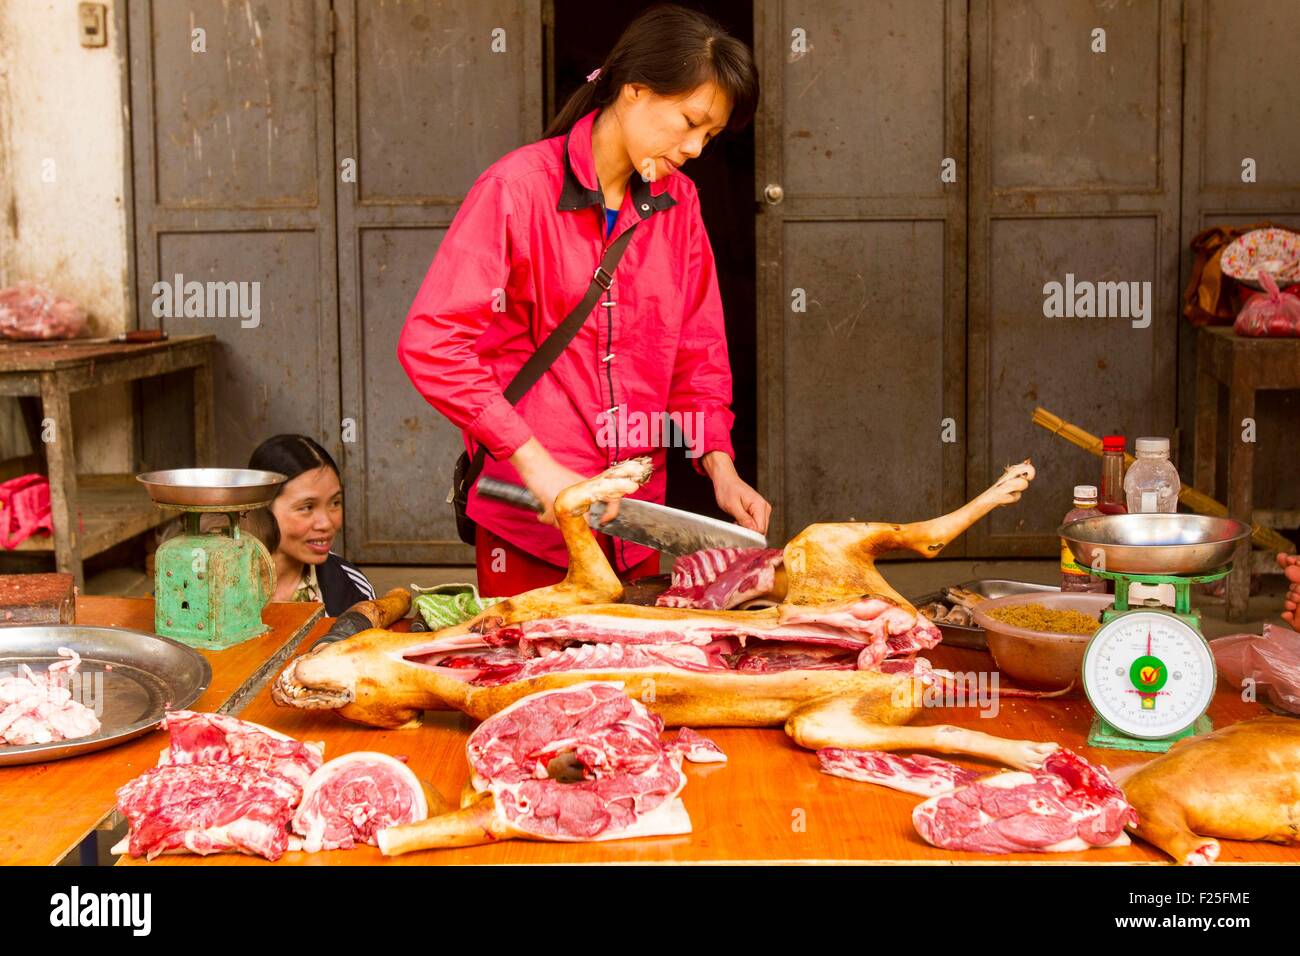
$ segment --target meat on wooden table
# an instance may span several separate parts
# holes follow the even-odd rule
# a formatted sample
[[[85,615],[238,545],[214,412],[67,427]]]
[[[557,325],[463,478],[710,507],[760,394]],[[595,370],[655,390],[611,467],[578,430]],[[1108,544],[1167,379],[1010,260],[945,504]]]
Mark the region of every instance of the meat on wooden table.
[[[649,479],[649,460],[635,458],[564,490],[557,498],[555,512],[570,558],[564,581],[510,598],[465,623],[427,635],[369,630],[296,659],[273,686],[277,704],[337,710],[344,718],[381,727],[415,726],[425,709],[458,709],[483,720],[534,692],[593,681],[619,681],[671,726],[785,726],[800,745],[925,749],[987,756],[1011,767],[1036,768],[1056,745],[1014,741],[945,726],[901,727],[921,710],[926,685],[937,678],[918,653],[938,644],[942,634],[885,581],[875,565],[879,555],[902,549],[930,558],[992,509],[1016,502],[1035,474],[1029,461],[1010,467],[989,489],[949,515],[910,524],[852,522],[811,525],[787,544],[781,554],[782,575],[771,574],[773,606],[753,610],[620,604],[624,589],[584,520],[590,505],[628,495]],[[747,594],[774,569],[766,556],[737,577],[733,590]]]

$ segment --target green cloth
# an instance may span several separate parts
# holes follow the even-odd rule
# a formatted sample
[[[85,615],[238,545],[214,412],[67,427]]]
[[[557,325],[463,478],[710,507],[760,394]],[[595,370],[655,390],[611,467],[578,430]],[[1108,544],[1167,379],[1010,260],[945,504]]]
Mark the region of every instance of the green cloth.
[[[488,607],[500,602],[503,598],[480,598],[476,585],[450,583],[427,588],[411,585],[417,596],[413,600],[414,606],[430,629],[435,631],[461,623],[474,617]]]

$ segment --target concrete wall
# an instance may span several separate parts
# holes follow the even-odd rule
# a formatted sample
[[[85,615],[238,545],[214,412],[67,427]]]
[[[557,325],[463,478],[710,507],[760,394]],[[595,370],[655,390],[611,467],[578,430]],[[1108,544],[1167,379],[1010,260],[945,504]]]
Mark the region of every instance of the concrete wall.
[[[129,328],[127,198],[124,189],[126,160],[124,88],[126,39],[114,29],[114,6],[127,0],[107,2],[108,43],[104,48],[80,47],[76,0],[0,0],[0,287],[28,278],[79,302],[91,315],[91,334],[103,337]],[[130,387],[119,386],[80,393],[74,397],[74,428],[79,471],[97,473],[128,472],[132,467],[133,440]],[[0,458],[28,452],[29,446],[14,399],[5,399],[0,414]]]

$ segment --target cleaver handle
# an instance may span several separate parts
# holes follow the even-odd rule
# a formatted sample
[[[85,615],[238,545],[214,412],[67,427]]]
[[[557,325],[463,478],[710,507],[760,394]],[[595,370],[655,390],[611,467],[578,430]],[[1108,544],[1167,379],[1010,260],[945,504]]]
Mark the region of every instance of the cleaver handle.
[[[481,477],[476,486],[479,494],[519,507],[539,513],[543,511],[542,505],[537,497],[527,489],[521,486],[487,477]]]

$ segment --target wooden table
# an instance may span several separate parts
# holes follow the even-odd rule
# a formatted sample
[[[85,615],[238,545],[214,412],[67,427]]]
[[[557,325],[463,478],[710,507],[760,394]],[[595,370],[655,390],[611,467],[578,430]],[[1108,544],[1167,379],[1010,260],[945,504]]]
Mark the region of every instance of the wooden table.
[[[0,865],[56,865],[114,811],[116,789],[157,763],[159,751],[167,746],[165,734],[155,731],[115,747],[67,760],[0,768]],[[264,635],[222,651],[199,650],[212,666],[212,680],[207,690],[191,707],[196,710],[238,714],[252,692],[280,671],[303,636],[320,617],[323,607],[316,603],[268,604],[262,618],[272,628]],[[121,627],[153,633],[153,600],[81,596],[76,603],[78,624]]]
[[[814,753],[797,747],[781,730],[713,729],[705,731],[730,757],[726,765],[685,765],[689,781],[682,795],[695,829],[690,835],[593,843],[552,843],[515,840],[479,847],[420,852],[389,859],[370,846],[312,854],[287,852],[275,865],[569,864],[574,863],[888,863],[1015,862],[1168,863],[1165,855],[1136,839],[1130,847],[1061,854],[990,855],[939,850],[924,843],[913,829],[909,814],[920,798],[871,785],[821,774]],[[350,724],[327,712],[286,709],[273,704],[268,688],[260,692],[240,716],[303,739],[325,741],[327,759],[352,751],[369,749],[408,757],[410,767],[454,801],[468,777],[464,746],[474,722],[461,714],[429,713],[421,730],[386,731]],[[1005,737],[1056,741],[1111,768],[1146,759],[1143,755],[1083,747],[1092,715],[1085,700],[1004,701],[997,719],[981,719],[974,708],[927,711],[918,723],[953,723]],[[1300,862],[1300,848],[1224,841],[1220,862]],[[233,854],[209,856],[161,856],[150,863],[123,857],[119,865],[190,866],[272,865],[266,860]],[[926,654],[936,665],[958,671],[991,670],[992,662],[987,653],[940,647]],[[1210,711],[1217,726],[1265,713],[1222,686]],[[979,762],[954,758],[955,762],[978,768]],[[315,641],[315,633],[304,640],[302,651]]]
[[[1204,326],[1198,329],[1196,341],[1197,361],[1193,483],[1198,490],[1217,498],[1216,454],[1218,437],[1218,405],[1221,386],[1228,388],[1228,441],[1226,502],[1229,516],[1248,524],[1255,524],[1253,496],[1255,442],[1240,440],[1244,419],[1255,419],[1256,392],[1267,389],[1300,389],[1300,339],[1236,337],[1231,326]],[[1251,543],[1248,539],[1239,545],[1226,586],[1227,618],[1234,621],[1243,619],[1247,608],[1251,569]]]
[[[83,560],[175,517],[154,506],[132,475],[77,476],[70,395],[78,391],[192,370],[196,464],[211,465],[213,450],[213,381],[211,349],[217,337],[208,334],[175,336],[160,342],[136,344],[95,343],[81,344],[73,342],[43,345],[12,343],[0,344],[0,395],[19,397],[34,453],[44,448],[50,486],[54,533],[29,537],[17,550],[54,552],[57,571],[73,573],[79,587],[83,585]]]

